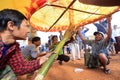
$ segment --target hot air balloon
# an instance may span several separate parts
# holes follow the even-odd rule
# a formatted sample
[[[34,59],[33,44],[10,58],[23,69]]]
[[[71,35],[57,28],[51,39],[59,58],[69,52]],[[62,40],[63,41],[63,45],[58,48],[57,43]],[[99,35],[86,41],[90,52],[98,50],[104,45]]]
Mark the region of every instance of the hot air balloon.
[[[48,0],[2,0],[0,4],[0,10],[4,9],[5,8],[10,8],[18,10],[24,14],[29,20],[32,27],[37,30],[40,31],[49,32],[47,31],[51,32],[63,30],[67,30],[66,31],[63,37],[63,38],[60,43],[59,43],[54,51],[55,55],[54,53],[42,67],[38,73],[35,79],[36,80],[41,80],[44,78],[48,71],[54,60],[57,56],[60,49],[70,38],[76,29],[78,27],[80,27],[87,24],[92,23],[101,19],[105,18],[105,17],[114,13],[118,11],[119,11],[119,4],[116,3],[108,5],[106,4],[100,5],[95,2],[97,4],[89,3],[90,0],[86,0],[89,2],[85,2],[84,0]],[[91,5],[86,5],[89,4]]]

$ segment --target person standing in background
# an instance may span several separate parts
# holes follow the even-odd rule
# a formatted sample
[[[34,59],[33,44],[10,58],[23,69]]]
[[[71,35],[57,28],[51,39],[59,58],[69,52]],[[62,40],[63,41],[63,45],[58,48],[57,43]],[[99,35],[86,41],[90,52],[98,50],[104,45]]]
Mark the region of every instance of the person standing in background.
[[[70,40],[69,40],[67,45],[70,47],[70,52],[72,56],[72,58],[73,62],[76,58],[76,53],[77,55],[77,59],[80,60],[81,56],[80,54],[79,45],[75,38],[75,35],[73,35]]]
[[[84,51],[86,51],[86,44],[83,44],[83,43],[78,33],[80,32],[83,36],[85,38],[87,38],[85,34],[87,34],[85,33],[89,31],[89,28],[82,26],[84,27],[80,27],[78,30],[77,28],[76,39],[79,45],[80,54],[81,56],[81,51],[84,47]]]
[[[116,42],[115,37],[120,36],[120,28],[119,30],[117,25],[114,25],[112,31],[112,38],[114,41],[115,42]]]

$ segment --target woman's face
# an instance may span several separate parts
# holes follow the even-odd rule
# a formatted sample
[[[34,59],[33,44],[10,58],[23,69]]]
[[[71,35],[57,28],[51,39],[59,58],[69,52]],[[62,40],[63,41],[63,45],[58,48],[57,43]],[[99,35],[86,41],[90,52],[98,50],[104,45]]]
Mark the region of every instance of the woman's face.
[[[58,37],[54,37],[53,42],[53,43],[57,43],[58,41]]]

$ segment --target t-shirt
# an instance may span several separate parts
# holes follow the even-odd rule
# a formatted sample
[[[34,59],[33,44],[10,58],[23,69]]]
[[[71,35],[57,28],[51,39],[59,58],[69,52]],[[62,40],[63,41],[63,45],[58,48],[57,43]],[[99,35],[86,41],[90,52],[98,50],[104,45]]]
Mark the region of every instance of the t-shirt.
[[[100,53],[105,53],[106,55],[107,56],[108,56],[108,52],[107,47],[109,43],[110,42],[108,42],[104,39],[100,41],[90,40],[86,40],[85,43],[90,45],[92,48],[92,55],[98,55]]]
[[[24,58],[28,58],[28,57],[32,59],[36,59],[37,57],[37,52],[36,48],[34,44],[31,44],[27,46],[23,49],[22,50],[22,51]]]
[[[54,44],[52,49],[55,50],[55,49],[59,42],[56,44]],[[59,54],[60,55],[64,54],[63,53],[62,49],[60,49]]]
[[[4,43],[4,47],[2,53],[2,57],[4,57],[5,56],[8,49],[9,49],[10,45],[5,45]]]

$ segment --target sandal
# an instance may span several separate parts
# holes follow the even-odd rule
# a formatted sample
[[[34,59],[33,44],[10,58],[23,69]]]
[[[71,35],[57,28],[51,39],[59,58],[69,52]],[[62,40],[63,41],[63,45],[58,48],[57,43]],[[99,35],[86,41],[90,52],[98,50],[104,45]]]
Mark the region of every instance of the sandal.
[[[106,74],[110,74],[110,69],[104,69],[104,71]]]

